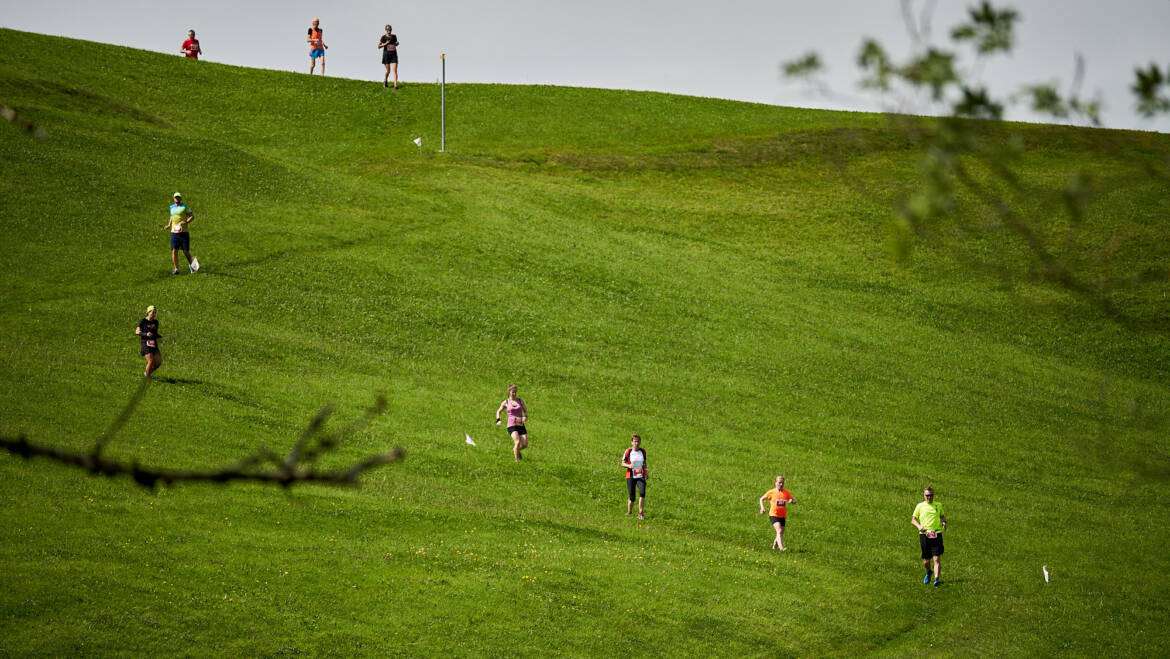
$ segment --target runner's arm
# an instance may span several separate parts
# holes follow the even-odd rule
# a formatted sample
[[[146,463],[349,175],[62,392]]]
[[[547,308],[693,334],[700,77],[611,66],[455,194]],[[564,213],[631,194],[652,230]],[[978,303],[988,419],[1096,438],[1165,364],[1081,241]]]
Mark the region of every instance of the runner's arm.
[[[946,519],[945,515],[941,514],[940,513],[940,518],[942,529],[940,530],[945,531],[946,529]]]
[[[759,501],[760,507],[760,514],[765,514],[765,502],[768,498],[766,493],[760,497]]]
[[[505,410],[506,406],[506,399],[500,405],[496,413],[496,424],[500,426],[501,420],[501,413]]]

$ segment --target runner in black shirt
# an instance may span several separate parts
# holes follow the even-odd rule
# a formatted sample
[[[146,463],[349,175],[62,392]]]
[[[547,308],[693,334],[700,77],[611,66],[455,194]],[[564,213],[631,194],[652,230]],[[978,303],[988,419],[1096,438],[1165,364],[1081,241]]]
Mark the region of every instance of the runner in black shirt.
[[[158,346],[159,335],[158,331],[159,323],[156,317],[156,309],[153,304],[147,307],[146,317],[140,320],[135,330],[135,334],[140,336],[141,346],[140,353],[146,360],[145,377],[150,377],[152,373],[160,367],[162,362],[161,353]]]
[[[399,89],[397,70],[398,62],[398,58],[396,49],[399,43],[397,37],[393,34],[391,25],[385,25],[385,34],[381,36],[377,46],[383,51],[382,62],[385,66],[386,70],[384,77],[384,87],[389,87],[388,78],[393,71],[395,89]]]

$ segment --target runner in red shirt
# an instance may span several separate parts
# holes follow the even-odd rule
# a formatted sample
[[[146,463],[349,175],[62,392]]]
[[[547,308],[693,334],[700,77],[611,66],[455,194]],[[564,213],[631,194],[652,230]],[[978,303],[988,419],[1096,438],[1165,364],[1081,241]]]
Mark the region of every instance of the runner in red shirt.
[[[202,52],[199,41],[196,38],[194,29],[187,32],[188,37],[182,44],[181,51],[186,57],[197,60]]]

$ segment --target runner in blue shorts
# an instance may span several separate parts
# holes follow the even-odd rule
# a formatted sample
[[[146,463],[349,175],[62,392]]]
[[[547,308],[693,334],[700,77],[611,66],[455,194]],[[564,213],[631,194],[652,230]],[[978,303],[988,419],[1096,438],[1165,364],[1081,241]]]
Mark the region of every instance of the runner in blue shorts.
[[[311,25],[308,29],[306,41],[310,46],[310,53],[311,63],[309,72],[312,76],[318,57],[321,61],[321,75],[325,76],[325,51],[328,47],[323,40],[323,30],[319,25],[319,18],[314,18]]]

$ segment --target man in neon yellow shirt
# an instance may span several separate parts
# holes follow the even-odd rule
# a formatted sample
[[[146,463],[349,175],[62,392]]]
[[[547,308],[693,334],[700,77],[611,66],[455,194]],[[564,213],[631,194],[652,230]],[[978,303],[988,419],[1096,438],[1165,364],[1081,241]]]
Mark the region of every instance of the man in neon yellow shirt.
[[[923,581],[924,585],[931,583],[933,561],[933,582],[936,587],[940,585],[940,560],[944,551],[942,534],[946,527],[946,521],[942,506],[934,501],[934,490],[928,486],[924,491],[924,501],[917,504],[914,510],[911,522],[919,531],[921,555],[926,573]]]
[[[172,255],[173,275],[179,274],[178,257],[178,252],[182,250],[188,262],[190,274],[194,274],[197,269],[190,251],[190,237],[186,227],[194,220],[194,213],[182,200],[181,193],[177,192],[173,196],[174,203],[170,206],[170,216],[164,228],[169,230]]]

